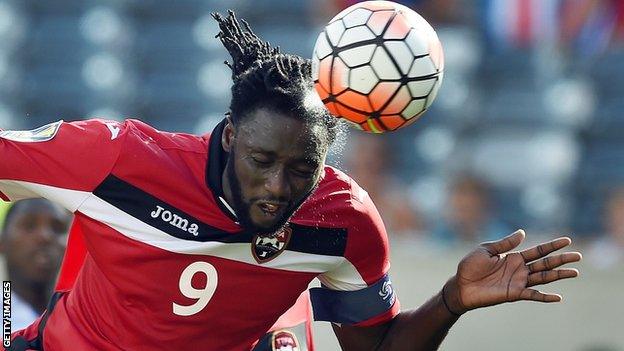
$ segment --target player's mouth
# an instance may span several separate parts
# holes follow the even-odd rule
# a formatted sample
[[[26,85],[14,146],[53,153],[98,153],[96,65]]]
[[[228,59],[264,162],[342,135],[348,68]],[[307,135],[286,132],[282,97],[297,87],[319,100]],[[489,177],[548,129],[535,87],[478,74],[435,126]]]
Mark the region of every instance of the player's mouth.
[[[265,216],[274,217],[272,218],[276,217],[282,213],[285,209],[287,207],[285,203],[277,202],[263,201],[261,201],[256,204]]]

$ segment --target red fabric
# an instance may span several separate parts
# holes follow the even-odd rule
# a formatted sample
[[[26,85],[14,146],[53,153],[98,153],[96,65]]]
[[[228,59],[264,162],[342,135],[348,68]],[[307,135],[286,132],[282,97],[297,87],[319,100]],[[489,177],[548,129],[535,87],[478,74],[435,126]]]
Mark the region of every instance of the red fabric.
[[[68,237],[67,246],[61,267],[57,284],[55,290],[58,291],[68,290],[72,288],[85,260],[87,252],[82,231],[78,223],[75,220],[72,224]]]

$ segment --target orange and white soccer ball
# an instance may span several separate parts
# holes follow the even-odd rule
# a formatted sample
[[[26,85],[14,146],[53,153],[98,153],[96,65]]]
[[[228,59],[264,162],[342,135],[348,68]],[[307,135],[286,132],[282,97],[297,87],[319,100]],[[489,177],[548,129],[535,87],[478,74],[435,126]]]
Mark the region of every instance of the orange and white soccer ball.
[[[428,22],[414,11],[405,6],[389,1],[366,1],[351,6],[334,17],[319,36],[315,45],[312,63],[313,78],[317,92],[326,106],[334,116],[343,118],[360,129],[370,132],[379,133],[398,129],[413,123],[424,113],[434,100],[443,78],[444,58],[441,44],[434,30]]]

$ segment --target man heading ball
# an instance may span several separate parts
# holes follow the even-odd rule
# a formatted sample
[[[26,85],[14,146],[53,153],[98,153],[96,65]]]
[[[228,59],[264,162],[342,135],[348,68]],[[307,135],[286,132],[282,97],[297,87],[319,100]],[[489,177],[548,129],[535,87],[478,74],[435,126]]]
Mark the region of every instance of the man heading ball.
[[[537,291],[531,287],[578,275],[575,269],[554,269],[580,259],[580,253],[551,254],[570,244],[569,238],[560,238],[524,251],[512,252],[525,238],[521,230],[499,241],[483,244],[463,259],[454,275],[439,292],[418,309],[401,311],[389,277],[388,241],[382,221],[368,194],[343,172],[325,165],[327,152],[336,136],[337,124],[314,93],[309,60],[282,53],[257,37],[244,21],[241,25],[231,12],[227,18],[214,14],[222,30],[218,36],[232,57],[232,98],[228,117],[206,136],[161,132],[137,120],[119,122],[96,120],[54,124],[31,132],[0,132],[0,196],[7,200],[43,196],[74,212],[83,231],[88,255],[72,290],[56,294],[46,313],[34,325],[13,335],[14,349],[83,350],[154,350],[163,349],[248,350],[295,301],[313,279],[318,278],[323,286],[310,290],[315,319],[331,321],[343,350],[435,350],[458,317],[471,309],[520,300],[558,302],[561,296]]]

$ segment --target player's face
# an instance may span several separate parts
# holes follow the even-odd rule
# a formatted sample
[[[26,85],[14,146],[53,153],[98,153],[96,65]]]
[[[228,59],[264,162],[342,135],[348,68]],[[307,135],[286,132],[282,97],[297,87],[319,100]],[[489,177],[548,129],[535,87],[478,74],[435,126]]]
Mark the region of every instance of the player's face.
[[[225,194],[231,202],[243,227],[259,232],[272,233],[280,229],[303,202],[317,184],[323,170],[327,149],[324,141],[324,132],[321,126],[309,126],[293,118],[265,109],[258,109],[238,125],[235,129],[231,126],[225,128],[223,140],[224,149],[230,152],[223,183]]]
[[[30,202],[17,209],[7,225],[3,238],[2,247],[6,257],[8,269],[12,279],[24,281],[27,285],[48,285],[54,281],[64,250],[64,244],[71,218],[69,214],[61,208],[44,200],[26,200]]]

